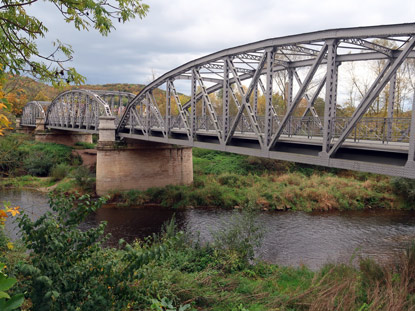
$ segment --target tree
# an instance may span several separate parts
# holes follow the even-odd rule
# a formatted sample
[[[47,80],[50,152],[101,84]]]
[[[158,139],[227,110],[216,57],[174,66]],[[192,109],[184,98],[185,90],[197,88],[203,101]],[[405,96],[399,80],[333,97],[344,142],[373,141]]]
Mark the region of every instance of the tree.
[[[55,85],[65,85],[71,83],[80,84],[86,80],[74,68],[64,66],[72,58],[73,51],[70,45],[65,44],[58,40],[53,43],[53,52],[48,55],[41,54],[37,49],[36,39],[44,37],[48,29],[38,18],[28,15],[25,8],[40,0],[2,0],[0,7],[0,62],[3,66],[4,71],[16,75],[25,73],[45,82],[49,82]],[[144,4],[139,0],[116,0],[112,1],[104,0],[47,0],[55,5],[58,11],[67,23],[73,23],[77,30],[88,30],[92,27],[98,30],[100,34],[105,36],[115,28],[113,22],[125,22],[136,17],[144,17],[149,9],[148,5]]]
[[[2,90],[2,86],[4,82],[4,73],[2,70],[2,66],[0,63],[0,136],[2,136],[4,132],[4,130],[8,129],[10,127],[11,123],[8,117],[10,107],[5,97],[5,95]]]

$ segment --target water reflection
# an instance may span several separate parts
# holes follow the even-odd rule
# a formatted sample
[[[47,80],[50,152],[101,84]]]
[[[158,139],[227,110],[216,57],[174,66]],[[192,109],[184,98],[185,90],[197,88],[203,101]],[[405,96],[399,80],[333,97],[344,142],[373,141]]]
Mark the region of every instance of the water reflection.
[[[260,214],[257,221],[265,231],[265,235],[262,247],[257,250],[257,256],[269,262],[295,266],[306,264],[315,270],[328,261],[335,262],[348,262],[353,254],[364,256],[369,256],[379,261],[385,261],[393,259],[407,246],[410,241],[415,240],[415,213],[408,211],[371,211],[334,212],[328,213],[276,212],[265,212]],[[111,244],[116,245],[121,237],[130,242],[137,238],[143,238],[154,233],[160,232],[163,223],[171,219],[174,214],[180,229],[193,233],[200,232],[201,239],[205,241],[211,240],[211,232],[216,230],[222,225],[229,225],[233,211],[217,210],[174,210],[155,207],[149,208],[102,208],[89,218],[85,226],[94,226],[103,220],[108,222],[106,231],[112,233]],[[4,192],[0,193],[0,201],[7,200],[19,205],[34,218],[47,211],[47,200],[45,196],[34,192]],[[8,223],[6,227],[12,237],[16,237],[16,229]]]

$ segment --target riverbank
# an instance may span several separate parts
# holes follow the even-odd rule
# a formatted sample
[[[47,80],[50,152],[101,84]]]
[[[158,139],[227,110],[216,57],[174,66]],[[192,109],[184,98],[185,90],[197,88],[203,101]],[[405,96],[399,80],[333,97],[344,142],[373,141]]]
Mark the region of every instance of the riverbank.
[[[159,205],[173,208],[206,207],[223,208],[228,209],[248,207],[263,210],[302,210],[307,211],[354,210],[380,208],[387,209],[415,208],[412,192],[412,181],[380,175],[325,168],[280,161],[194,148],[193,152],[194,172],[194,182],[187,186],[170,186],[139,191],[134,190],[123,192],[112,191],[109,196],[109,203],[121,206]],[[59,152],[55,152],[62,145],[34,143],[24,136],[17,136],[24,142],[17,148],[26,151],[26,157],[19,154],[24,167],[31,175],[2,178],[0,182],[0,187],[7,188],[37,188],[42,191],[57,190],[55,191],[86,193],[94,196],[95,182],[93,160],[88,167],[80,166],[82,160],[80,156],[76,156],[71,148],[64,146]],[[54,150],[52,160],[39,160],[39,153],[49,153]],[[10,175],[20,175],[22,168],[17,165],[11,166]],[[37,175],[50,177],[39,178],[32,175]],[[90,157],[93,152],[87,152]]]
[[[27,218],[22,221],[24,234],[23,245],[11,250],[0,244],[0,259],[7,264],[7,274],[19,278],[13,294],[25,293],[25,304],[22,310],[37,310],[45,306],[49,310],[69,309],[82,306],[84,310],[166,310],[211,311],[329,310],[412,310],[415,306],[415,247],[411,247],[398,258],[389,264],[381,265],[369,259],[350,257],[350,264],[328,264],[314,272],[304,265],[297,268],[280,266],[259,261],[253,257],[255,247],[261,243],[263,236],[263,227],[255,221],[257,215],[252,211],[235,211],[229,223],[214,233],[212,243],[201,243],[198,237],[180,232],[172,221],[166,224],[162,233],[128,245],[121,241],[118,249],[100,247],[103,236],[103,226],[79,230],[78,225],[88,213],[100,208],[99,202],[91,202],[86,198],[75,198],[68,195],[53,197],[52,206],[55,214],[42,219],[35,224]]]

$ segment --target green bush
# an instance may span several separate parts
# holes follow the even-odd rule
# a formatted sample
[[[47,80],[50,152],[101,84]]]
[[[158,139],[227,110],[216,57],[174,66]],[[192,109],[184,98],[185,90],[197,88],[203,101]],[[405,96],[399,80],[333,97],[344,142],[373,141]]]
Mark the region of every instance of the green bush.
[[[402,196],[405,200],[405,204],[409,207],[413,207],[415,202],[415,180],[406,178],[397,177],[392,179],[392,185],[395,191]]]
[[[0,310],[5,311],[9,311],[17,309],[23,304],[24,298],[24,294],[18,294],[11,297],[7,292],[10,288],[16,284],[17,280],[14,278],[10,278],[2,271],[5,266],[3,263],[0,263]]]
[[[75,169],[72,173],[72,177],[74,178],[76,183],[82,190],[87,191],[92,191],[95,187],[95,179],[88,168],[84,166],[79,166],[79,167]]]
[[[26,172],[31,175],[36,176],[48,176],[51,170],[54,165],[53,156],[47,153],[41,152],[31,152],[29,156],[25,157],[23,161],[23,166]]]
[[[63,163],[71,164],[73,160],[72,151],[71,147],[52,143],[43,143],[29,140],[28,135],[11,134],[4,137],[0,137],[0,170],[3,175],[23,175],[28,174],[38,176],[48,176],[50,173],[52,168],[58,164]]]
[[[106,240],[104,233],[105,223],[101,223],[97,227],[82,231],[79,227],[89,214],[100,208],[104,200],[91,201],[90,197],[86,195],[81,197],[58,194],[50,197],[50,206],[53,212],[48,212],[34,222],[25,213],[19,220],[19,226],[23,232],[22,239],[30,253],[29,262],[18,265],[18,270],[23,281],[20,285],[19,291],[26,294],[31,301],[33,310],[108,310],[145,309],[136,306],[137,304],[149,306],[152,298],[146,294],[148,288],[140,288],[139,284],[146,274],[145,265],[167,253],[169,249],[180,237],[175,237],[132,246],[120,240],[121,249],[104,248],[103,244]]]
[[[51,176],[54,181],[58,181],[63,179],[67,176],[71,169],[69,165],[65,163],[60,163],[53,167],[51,171]]]
[[[218,178],[218,182],[222,185],[237,186],[238,183],[241,176],[233,173],[223,173],[225,174],[221,174]]]
[[[218,258],[222,258],[218,262],[225,270],[229,271],[243,269],[254,257],[254,250],[261,245],[264,233],[260,226],[256,222],[256,212],[248,207],[241,211],[235,211],[229,223],[223,225],[218,231],[213,233],[214,242],[214,246],[220,253]]]

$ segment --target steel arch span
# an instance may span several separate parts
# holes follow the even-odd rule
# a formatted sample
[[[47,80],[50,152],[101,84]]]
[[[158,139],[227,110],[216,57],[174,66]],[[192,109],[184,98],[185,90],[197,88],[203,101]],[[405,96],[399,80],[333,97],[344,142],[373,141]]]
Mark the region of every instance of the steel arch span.
[[[414,163],[415,145],[415,117],[403,119],[394,118],[396,74],[415,58],[415,23],[390,25],[328,30],[270,39],[223,50],[189,62],[170,71],[148,85],[129,103],[118,125],[117,132],[118,137],[192,146],[326,166],[360,170],[415,178],[415,170],[406,169]],[[339,76],[343,64],[366,63],[377,63],[381,67],[362,96],[351,117],[345,118],[335,115],[339,108],[337,100],[342,81]],[[390,90],[387,115],[383,118],[366,118],[369,109],[387,84]],[[283,94],[285,106],[282,110],[275,102],[276,93]],[[315,103],[319,97],[323,99],[324,111],[318,114]],[[166,96],[161,99],[154,95],[155,88],[166,89]],[[177,92],[184,84],[190,95],[187,99]],[[260,104],[259,97],[265,98],[265,103]]]
[[[46,126],[50,129],[54,129],[78,131],[94,133],[98,133],[99,119],[102,116],[116,116],[116,124],[123,113],[129,101],[135,97],[133,93],[101,90],[91,90],[79,89],[64,92],[58,95],[52,102],[48,108],[46,115]]]
[[[44,101],[31,101],[26,104],[23,108],[21,120],[21,125],[24,126],[35,127],[36,125],[36,119],[38,118],[45,119],[46,117],[45,111],[50,104],[50,102]]]

